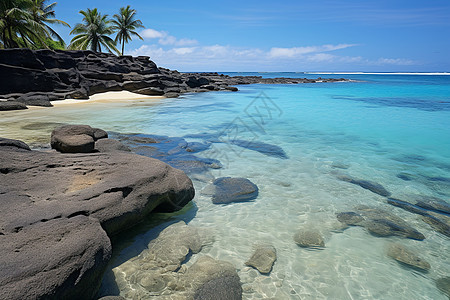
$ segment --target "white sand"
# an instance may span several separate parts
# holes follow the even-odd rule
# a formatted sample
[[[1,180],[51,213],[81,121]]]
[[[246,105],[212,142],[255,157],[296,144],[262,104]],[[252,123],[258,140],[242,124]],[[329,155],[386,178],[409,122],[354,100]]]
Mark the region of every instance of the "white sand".
[[[75,104],[79,104],[95,102],[125,102],[131,100],[143,100],[162,99],[165,97],[161,96],[148,96],[130,92],[128,91],[115,91],[111,92],[99,93],[91,96],[86,100],[74,99],[70,99],[51,101],[51,102],[55,107],[59,106]]]

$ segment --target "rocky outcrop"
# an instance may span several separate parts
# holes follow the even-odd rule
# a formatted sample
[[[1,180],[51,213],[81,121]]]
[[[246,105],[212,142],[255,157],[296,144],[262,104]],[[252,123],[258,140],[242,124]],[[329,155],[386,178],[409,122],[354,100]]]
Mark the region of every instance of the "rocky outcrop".
[[[134,225],[147,217],[154,210],[169,212],[180,209],[194,197],[194,190],[191,181],[182,171],[175,169],[160,161],[150,158],[125,152],[74,154],[32,151],[23,142],[0,138],[0,266],[0,299],[92,299],[95,295],[104,269],[111,255],[111,246],[110,237]]]
[[[51,147],[56,150],[63,153],[89,153],[94,151],[95,147],[95,142],[100,139],[107,138],[108,134],[104,130],[97,128],[93,128],[87,125],[64,125],[53,130],[51,134]]]
[[[1,49],[0,54],[0,98],[15,102],[11,104],[0,103],[0,110],[25,108],[20,103],[27,105],[52,106],[51,101],[69,98],[80,99],[86,99],[93,94],[110,91],[120,91],[124,90],[139,93],[145,95],[152,95],[174,97],[187,92],[222,91],[237,91],[237,88],[229,85],[264,83],[300,83],[330,81],[340,81],[344,79],[322,79],[318,80],[279,78],[269,79],[258,76],[245,77],[241,76],[232,77],[216,73],[182,73],[163,68],[158,68],[155,63],[145,56],[116,56],[111,54],[88,51],[32,50],[27,49]]]

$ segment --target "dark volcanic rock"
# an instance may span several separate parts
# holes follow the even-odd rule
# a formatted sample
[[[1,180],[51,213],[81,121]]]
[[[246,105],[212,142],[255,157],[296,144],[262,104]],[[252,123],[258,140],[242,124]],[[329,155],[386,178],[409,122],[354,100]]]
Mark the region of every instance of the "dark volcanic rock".
[[[108,134],[103,130],[97,128],[93,128],[87,125],[65,125],[60,127],[53,130],[51,136],[51,146],[52,148],[64,153],[89,153],[94,151],[95,145],[95,141],[102,138],[107,138]]]
[[[23,103],[16,101],[0,101],[0,111],[16,110],[27,109],[27,106]]]
[[[106,152],[121,151],[125,151],[129,152],[131,151],[129,147],[118,141],[113,139],[103,138],[105,139],[101,139],[96,142],[95,143],[95,150],[99,151],[100,152]]]
[[[191,180],[181,171],[173,168],[158,160],[124,152],[81,154],[66,155],[55,152],[41,152],[27,150],[21,143],[2,139],[0,150],[0,263],[0,299],[93,299],[102,275],[111,254],[111,247],[109,237],[136,224],[148,216],[151,211],[155,209],[168,212],[180,209],[194,197],[194,191]]]
[[[238,202],[249,201],[257,198],[258,194],[258,187],[253,183],[249,180],[244,178],[239,178],[223,177],[215,180],[213,183],[215,191],[211,201],[215,204],[226,204],[234,202]]]
[[[174,97],[178,94],[188,92],[202,92],[224,90],[237,91],[237,88],[229,85],[246,84],[296,84],[304,82],[314,82],[312,80],[293,78],[263,78],[259,76],[231,76],[215,73],[182,73],[159,67],[147,57],[117,56],[111,54],[88,51],[64,51],[17,49],[0,49],[0,84],[0,96],[5,96],[11,94],[26,94],[22,101],[27,105],[51,106],[42,97],[48,96],[51,102],[56,94],[58,99],[64,98],[86,99],[91,95],[102,92],[126,90],[140,93],[146,95],[162,95],[166,94],[170,97]],[[321,79],[320,82],[346,81],[343,79]]]
[[[382,185],[371,181],[354,178],[347,176],[340,176],[339,179],[353,184],[358,185],[363,188],[369,190],[374,193],[378,194],[385,197],[388,197],[392,194],[386,190]]]
[[[0,137],[0,147],[3,146],[5,146],[14,147],[31,151],[30,147],[25,143],[21,141],[3,138]]]

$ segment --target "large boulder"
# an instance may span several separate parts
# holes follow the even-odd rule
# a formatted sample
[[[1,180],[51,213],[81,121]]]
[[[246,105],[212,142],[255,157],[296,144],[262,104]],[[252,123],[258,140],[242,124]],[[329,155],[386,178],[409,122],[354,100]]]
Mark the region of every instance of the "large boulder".
[[[64,125],[53,130],[51,134],[51,147],[56,150],[65,153],[86,153],[93,152],[95,148],[95,141],[102,138],[107,138],[108,134],[104,130],[96,128],[93,128],[87,125]]]
[[[111,246],[109,237],[132,226],[146,218],[154,210],[169,212],[180,209],[194,197],[194,190],[191,181],[182,171],[175,169],[160,161],[130,153],[122,152],[65,155],[55,152],[30,151],[20,143],[9,140],[0,140],[0,255],[0,299],[90,299],[94,297],[103,272],[111,254]]]

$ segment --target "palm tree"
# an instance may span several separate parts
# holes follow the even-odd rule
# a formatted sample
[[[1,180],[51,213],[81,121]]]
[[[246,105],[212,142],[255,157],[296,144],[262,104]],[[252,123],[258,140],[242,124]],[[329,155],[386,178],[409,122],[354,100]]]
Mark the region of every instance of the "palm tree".
[[[124,44],[132,40],[131,35],[135,35],[142,40],[144,39],[135,31],[138,28],[144,28],[141,21],[135,18],[136,13],[137,13],[135,9],[130,9],[130,6],[129,6],[120,8],[120,13],[113,16],[114,19],[112,21],[113,24],[112,29],[117,33],[115,39],[115,43],[120,42],[122,47],[121,51],[121,55],[125,54],[124,53]]]
[[[19,47],[19,41],[21,37],[24,42],[27,37],[33,35],[29,21],[32,18],[28,11],[31,5],[30,1],[24,0],[0,0],[0,39],[5,49],[6,48],[10,48]]]
[[[0,0],[0,42],[4,48],[25,47],[36,48],[43,47],[48,48],[45,41],[51,39],[52,35],[62,41],[58,34],[49,26],[44,23],[60,23],[58,24],[69,25],[62,21],[54,19],[55,15],[53,8],[55,7],[56,3],[46,6],[45,3],[48,0]]]
[[[113,49],[117,54],[119,52],[115,45],[115,42],[108,36],[114,33],[114,32],[110,25],[110,21],[107,19],[107,15],[103,15],[98,12],[96,8],[92,9],[88,9],[85,11],[81,10],[79,13],[83,15],[83,23],[77,23],[70,34],[77,34],[71,41],[68,49],[79,49],[84,50],[89,49],[96,52],[101,52],[101,46],[104,46],[110,53]]]
[[[38,24],[44,29],[46,34],[56,39],[61,45],[65,45],[64,41],[56,31],[55,31],[48,25],[45,23],[54,24],[59,24],[65,26],[70,27],[70,25],[63,21],[55,19],[55,13],[54,9],[57,3],[55,2],[48,5],[45,3],[49,0],[31,0],[32,4],[30,11],[33,20]]]

